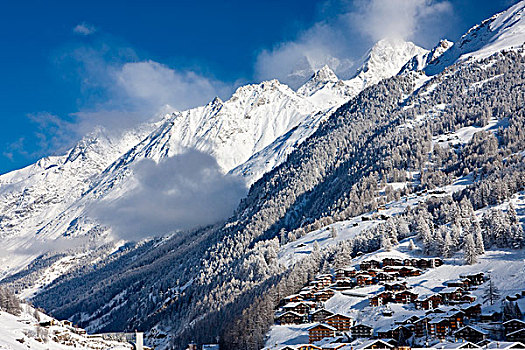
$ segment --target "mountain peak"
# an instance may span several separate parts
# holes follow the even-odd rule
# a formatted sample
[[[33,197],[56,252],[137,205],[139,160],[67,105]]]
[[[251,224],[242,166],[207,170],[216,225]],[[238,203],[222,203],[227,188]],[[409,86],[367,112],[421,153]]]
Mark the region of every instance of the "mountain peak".
[[[332,83],[336,83],[340,80],[333,71],[328,65],[324,65],[322,68],[314,72],[310,79],[297,90],[297,93],[302,96],[310,96],[314,94],[318,91],[324,88],[327,84]]]
[[[311,79],[312,80],[319,82],[336,82],[339,80],[337,76],[333,71],[328,65],[324,65],[321,69],[317,70],[312,76]]]
[[[456,43],[448,50],[437,59],[426,67],[425,72],[430,75],[437,74],[447,67],[459,61],[463,61],[471,58],[476,59],[480,59],[488,57],[497,52],[523,46],[525,42],[525,1],[520,1],[506,10],[497,14],[486,20],[474,26]]]

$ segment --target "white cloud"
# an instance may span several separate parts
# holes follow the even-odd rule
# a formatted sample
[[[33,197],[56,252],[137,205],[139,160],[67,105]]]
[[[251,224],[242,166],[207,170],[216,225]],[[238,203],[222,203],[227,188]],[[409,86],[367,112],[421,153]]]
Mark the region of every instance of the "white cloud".
[[[86,36],[93,34],[96,30],[97,29],[93,26],[84,22],[77,25],[73,28],[73,31],[74,33]]]
[[[361,33],[371,38],[372,40],[377,41],[390,36],[395,36],[400,37],[406,40],[417,40],[419,32],[425,30],[425,27],[431,26],[444,15],[452,12],[452,5],[447,1],[411,0],[361,0],[356,3],[356,10],[347,14],[349,22]]]
[[[220,94],[222,87],[221,83],[208,78],[191,71],[178,71],[156,62],[147,59],[147,61],[127,63],[115,71],[115,82],[128,98],[157,107],[168,104],[180,110],[185,109],[203,104],[207,102],[212,98]]]
[[[442,27],[438,23],[446,21],[446,16],[452,12],[452,5],[447,1],[409,0],[357,0],[352,2],[346,1],[340,1],[337,12],[325,14],[326,19],[299,33],[295,40],[280,43],[268,50],[262,50],[258,56],[255,67],[255,75],[259,80],[277,78],[295,88],[316,70],[327,64],[342,78],[347,78],[352,75],[364,54],[375,42],[386,37],[400,37],[407,40],[415,41],[418,45],[433,46],[441,36]]]
[[[103,201],[93,210],[92,215],[106,225],[110,226],[115,234],[120,238],[128,240],[139,240],[145,237],[204,226],[215,223],[230,216],[247,190],[242,180],[234,176],[222,173],[215,159],[211,156],[195,150],[189,150],[184,153],[161,161],[157,163],[149,159],[141,160],[133,169],[138,185],[135,189],[113,201]]]

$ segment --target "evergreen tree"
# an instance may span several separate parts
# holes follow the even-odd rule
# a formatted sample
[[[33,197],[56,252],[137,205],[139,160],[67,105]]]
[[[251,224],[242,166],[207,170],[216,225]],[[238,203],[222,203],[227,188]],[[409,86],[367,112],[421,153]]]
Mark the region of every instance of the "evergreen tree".
[[[464,248],[463,246],[465,263],[471,265],[475,264],[477,261],[477,255],[478,257],[476,246],[474,240],[474,239],[471,233],[470,233],[465,236],[464,241]]]
[[[485,303],[489,302],[491,306],[492,305],[500,298],[500,294],[499,290],[495,285],[491,277],[489,281],[489,282],[484,291],[482,296],[484,304]]]
[[[408,249],[411,251],[413,251],[417,249],[417,248],[414,243],[412,239],[409,240]]]
[[[385,234],[384,233],[381,237],[381,247],[383,250],[388,252],[392,250],[392,246],[391,239]]]

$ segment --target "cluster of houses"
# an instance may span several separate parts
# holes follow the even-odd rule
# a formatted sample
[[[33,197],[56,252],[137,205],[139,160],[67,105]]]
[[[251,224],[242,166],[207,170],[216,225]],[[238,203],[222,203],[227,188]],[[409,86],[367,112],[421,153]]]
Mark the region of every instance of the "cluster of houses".
[[[276,323],[283,325],[315,323],[308,330],[309,344],[287,348],[302,350],[363,349],[360,344],[366,344],[371,349],[399,348],[399,344],[395,344],[387,340],[404,340],[414,337],[432,342],[454,339],[464,343],[469,341],[473,348],[489,344],[491,339],[507,339],[507,346],[521,346],[516,344],[525,341],[525,322],[518,320],[511,320],[503,323],[493,314],[483,314],[481,306],[470,292],[488,279],[482,272],[462,275],[457,279],[445,282],[441,290],[428,294],[421,294],[411,287],[404,278],[421,275],[425,270],[443,265],[442,259],[394,258],[386,258],[382,260],[371,259],[361,262],[358,269],[351,267],[339,269],[333,274],[325,274],[319,275],[298,293],[287,297],[282,300],[275,317]],[[369,286],[376,284],[383,286],[376,294],[368,298],[370,307],[386,306],[381,308],[384,317],[393,316],[387,304],[411,304],[413,309],[418,311],[402,320],[397,320],[387,327],[375,328],[371,325],[355,322],[353,317],[338,313],[334,313],[324,308],[324,303],[335,295],[337,290],[349,295],[349,290],[362,286]]]
[[[499,342],[495,341],[486,343],[482,346],[467,341],[463,342],[440,342],[433,345],[422,348],[404,346],[400,346],[394,339],[372,339],[363,341],[359,340],[356,340],[350,343],[329,343],[322,345],[306,344],[302,344],[290,346],[284,346],[279,350],[373,350],[377,349],[394,350],[421,350],[425,349],[438,350],[485,349],[497,349],[502,350],[521,349],[525,349],[525,345],[520,342]]]

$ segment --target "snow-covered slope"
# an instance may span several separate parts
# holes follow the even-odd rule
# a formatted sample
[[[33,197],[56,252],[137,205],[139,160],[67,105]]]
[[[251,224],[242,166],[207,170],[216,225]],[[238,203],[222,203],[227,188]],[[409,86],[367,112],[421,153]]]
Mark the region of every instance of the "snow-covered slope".
[[[100,350],[105,349],[119,350],[132,349],[135,347],[130,343],[110,340],[106,340],[101,337],[87,335],[84,330],[54,319],[48,316],[26,304],[21,304],[21,314],[17,316],[0,310],[0,349],[12,350],[33,349],[41,350],[52,349],[96,349]]]
[[[448,66],[458,61],[463,61],[470,58],[477,59],[482,59],[502,50],[520,47],[525,43],[525,1],[522,0],[505,11],[497,14],[470,29],[467,33],[438,59],[429,64],[424,71],[428,74],[433,75],[438,73]]]

